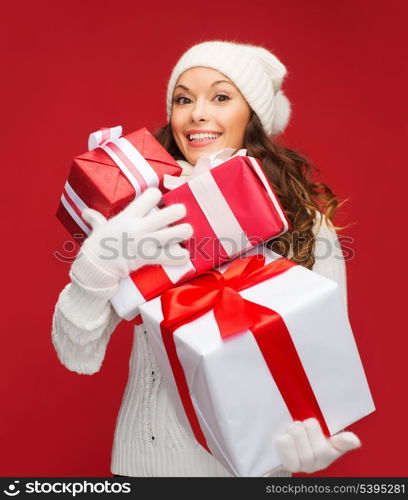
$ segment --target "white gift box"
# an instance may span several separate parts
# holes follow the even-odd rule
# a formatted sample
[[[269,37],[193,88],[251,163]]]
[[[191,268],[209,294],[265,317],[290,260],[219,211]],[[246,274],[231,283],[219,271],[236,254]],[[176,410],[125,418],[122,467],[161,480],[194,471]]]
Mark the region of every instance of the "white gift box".
[[[200,317],[174,330],[174,340],[178,358],[182,366],[195,413],[210,451],[233,475],[251,477],[264,476],[281,464],[275,445],[276,438],[286,431],[288,425],[293,419],[251,331],[247,330],[223,340],[212,309]],[[337,283],[301,266],[297,265],[278,275],[239,292],[243,298],[275,311],[283,318],[330,434],[336,433],[374,411],[374,404],[339,288]],[[163,319],[160,296],[140,306],[140,312],[149,336],[149,340],[171,400],[181,423],[191,430],[163,342],[160,324]],[[267,263],[282,257],[263,246],[247,251],[246,256],[263,253]],[[230,261],[217,269],[222,273],[230,266]]]

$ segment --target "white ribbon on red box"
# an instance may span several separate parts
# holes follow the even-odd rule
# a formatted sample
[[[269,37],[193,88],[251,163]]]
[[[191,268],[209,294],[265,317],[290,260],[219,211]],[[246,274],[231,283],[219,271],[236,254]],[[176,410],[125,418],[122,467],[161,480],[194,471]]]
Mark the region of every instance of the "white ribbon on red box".
[[[247,149],[241,149],[231,156],[230,156],[234,149],[232,148],[224,148],[224,149],[206,156],[199,158],[190,176],[173,176],[166,174],[164,175],[163,184],[167,189],[171,190],[182,185],[187,182],[190,182],[190,186],[200,206],[204,211],[203,206],[207,205],[207,197],[201,196],[201,190],[198,188],[199,184],[198,178],[213,168],[230,159],[237,156],[247,156]],[[288,223],[274,192],[273,192],[267,179],[258,161],[253,157],[248,156],[253,169],[262,183],[280,218],[283,224],[283,229],[282,234],[288,231]],[[213,201],[219,205],[220,210],[217,214],[226,213],[223,209],[226,203],[221,192],[222,201],[219,196]],[[215,231],[218,237],[217,231]]]
[[[99,147],[107,153],[121,170],[135,189],[136,196],[139,196],[148,187],[159,187],[159,178],[154,170],[131,142],[122,137],[122,127],[119,126],[111,128],[103,128],[89,135],[88,146],[89,151]]]
[[[74,190],[71,186],[67,180],[64,186],[64,190],[61,197],[61,202],[63,206],[79,227],[83,230],[85,234],[89,235],[92,229],[87,222],[83,219],[81,214],[84,209],[89,207],[85,203]]]

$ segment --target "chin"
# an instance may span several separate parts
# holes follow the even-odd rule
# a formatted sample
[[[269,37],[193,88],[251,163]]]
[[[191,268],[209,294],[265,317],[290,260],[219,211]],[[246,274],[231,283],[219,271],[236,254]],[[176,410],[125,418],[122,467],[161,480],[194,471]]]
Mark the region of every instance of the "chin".
[[[200,158],[207,155],[214,153],[221,150],[225,148],[225,146],[217,146],[211,145],[211,146],[201,149],[200,151],[194,152],[190,155],[190,157],[195,158],[196,161]]]

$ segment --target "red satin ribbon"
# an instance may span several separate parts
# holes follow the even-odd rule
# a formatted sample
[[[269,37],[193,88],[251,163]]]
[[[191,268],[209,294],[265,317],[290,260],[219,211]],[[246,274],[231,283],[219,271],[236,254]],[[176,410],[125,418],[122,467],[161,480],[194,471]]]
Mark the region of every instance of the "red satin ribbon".
[[[277,312],[244,299],[238,292],[278,275],[297,265],[288,259],[282,258],[265,265],[264,255],[252,255],[254,256],[235,259],[224,273],[214,270],[203,273],[184,284],[166,291],[161,297],[161,301],[164,318],[160,325],[164,344],[185,412],[197,440],[206,450],[210,452],[193,406],[183,368],[178,358],[173,333],[177,328],[194,320],[213,309],[222,338],[248,330],[252,331],[269,369],[293,419],[299,421],[313,416],[318,420],[326,436],[330,436],[328,428],[283,318]]]
[[[129,321],[131,324],[140,325],[143,323],[143,320],[140,314],[139,314],[131,320]]]

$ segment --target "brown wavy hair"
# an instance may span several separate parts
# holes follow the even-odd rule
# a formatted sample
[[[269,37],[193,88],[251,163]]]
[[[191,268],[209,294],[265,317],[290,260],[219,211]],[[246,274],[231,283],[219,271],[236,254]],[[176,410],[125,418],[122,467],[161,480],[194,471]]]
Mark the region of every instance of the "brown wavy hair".
[[[274,239],[269,240],[266,245],[275,252],[309,269],[313,267],[315,260],[315,236],[312,229],[314,225],[316,212],[323,214],[326,224],[331,224],[337,209],[347,200],[339,203],[335,194],[326,184],[314,181],[312,176],[320,174],[319,170],[306,157],[271,140],[266,134],[256,113],[252,112],[244,137],[244,146],[247,150],[247,154],[260,160],[265,173],[281,203],[286,215],[292,226],[291,230]],[[186,160],[175,142],[170,123],[153,132],[154,136],[171,155],[177,160]],[[341,230],[353,224],[341,227],[332,225],[335,230]]]

